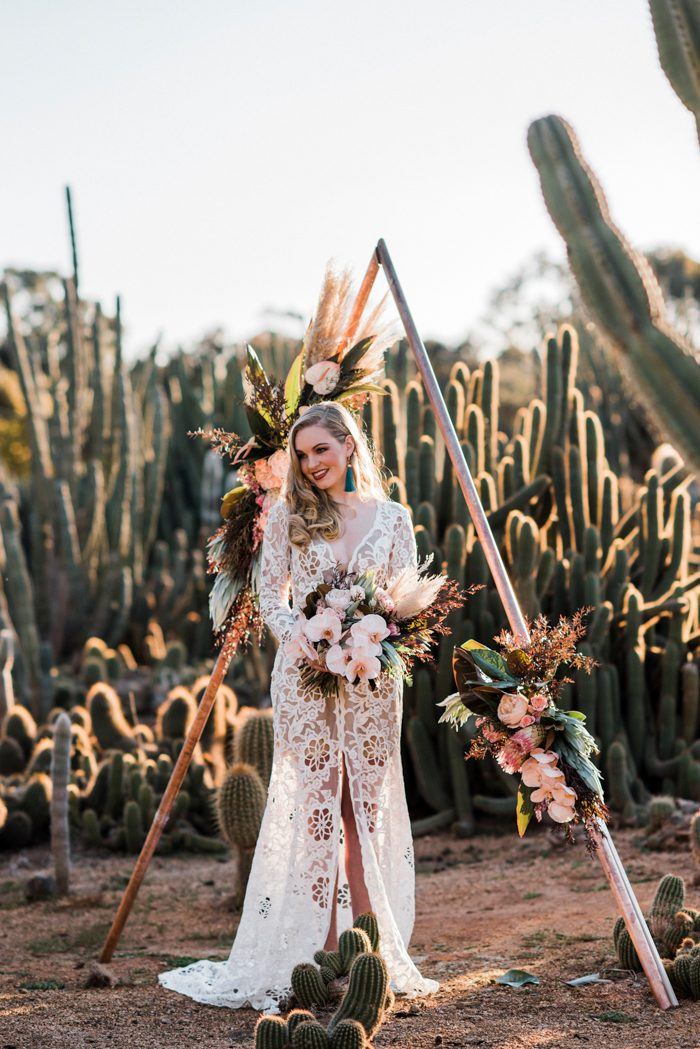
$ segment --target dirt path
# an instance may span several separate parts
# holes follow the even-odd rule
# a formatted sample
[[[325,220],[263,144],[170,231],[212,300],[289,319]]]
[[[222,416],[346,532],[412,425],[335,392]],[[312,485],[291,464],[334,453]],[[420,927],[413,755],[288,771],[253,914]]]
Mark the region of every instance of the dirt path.
[[[438,994],[417,1002],[398,1001],[395,1013],[376,1038],[375,1047],[481,1046],[496,1049],[529,1049],[591,1046],[597,1049],[689,1049],[700,1046],[700,1003],[684,1002],[678,1010],[659,1013],[643,978],[610,971],[611,982],[572,989],[562,981],[614,966],[610,934],[615,908],[599,865],[583,849],[555,846],[543,832],[520,842],[513,836],[484,835],[465,842],[437,835],[417,841],[417,920],[410,949],[423,973],[442,982]],[[120,983],[113,989],[85,989],[86,964],[97,954],[134,860],[84,853],[76,859],[73,896],[62,902],[24,903],[21,883],[47,863],[47,850],[33,849],[0,865],[0,1049],[78,1049],[89,1046],[119,1049],[251,1047],[256,1012],[205,1007],[158,987],[156,973],[200,957],[226,958],[238,917],[226,908],[231,865],[208,858],[156,859],[150,871],[112,967]],[[692,888],[694,870],[688,853],[644,853],[634,843],[634,832],[617,833],[616,841],[643,907],[649,903],[658,877],[670,870],[685,876],[691,902],[700,902],[700,888]],[[540,977],[541,985],[516,991],[491,982],[510,967],[526,969]]]

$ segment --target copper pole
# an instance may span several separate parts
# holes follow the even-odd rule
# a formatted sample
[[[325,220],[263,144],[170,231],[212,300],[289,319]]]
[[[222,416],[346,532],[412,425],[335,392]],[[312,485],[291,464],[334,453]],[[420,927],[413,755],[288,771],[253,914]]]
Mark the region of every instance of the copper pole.
[[[129,881],[125,889],[116,914],[102,949],[100,962],[110,962],[158,843],[167,824],[173,806],[192,758],[193,751],[200,739],[223,678],[238,645],[239,638],[232,631],[225,640],[194,720],[188,733]],[[379,263],[374,252],[357,295],[343,340],[343,346],[348,345],[354,336],[378,273]]]
[[[110,961],[158,843],[170,817],[170,813],[191,761],[194,749],[200,739],[220,686],[237,645],[229,643],[227,638],[218,657],[205,692],[200,702],[197,713],[176,762],[128,884],[125,889],[116,914],[100,954],[100,961],[105,963]]]
[[[385,242],[380,239],[376,249],[377,257],[383,268],[426,390],[468,508],[514,636],[525,646],[530,640],[529,631],[489,524],[426,350],[416,327]],[[636,898],[606,825],[599,821],[600,836],[596,852],[655,997],[661,1009],[677,1006],[678,1002]]]

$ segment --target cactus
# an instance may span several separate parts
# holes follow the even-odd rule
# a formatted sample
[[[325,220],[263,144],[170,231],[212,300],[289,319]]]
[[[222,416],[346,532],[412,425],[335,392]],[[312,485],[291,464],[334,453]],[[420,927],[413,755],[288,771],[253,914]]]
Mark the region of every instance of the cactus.
[[[328,991],[326,985],[322,979],[319,971],[312,963],[303,963],[294,967],[291,976],[291,984],[294,997],[301,1006],[308,1009],[325,1005],[328,999]]]
[[[348,974],[355,958],[362,953],[370,953],[372,949],[368,935],[362,929],[355,927],[341,933],[338,940],[338,952],[340,956],[342,974]]]
[[[268,786],[271,774],[274,740],[272,714],[272,710],[251,710],[237,726],[234,740],[233,751],[234,762],[251,765],[256,769],[265,788]]]
[[[695,117],[697,132],[700,140],[700,78],[698,74],[700,63],[700,43],[698,39],[698,18],[697,5],[690,0],[650,0],[650,9],[662,68],[681,101]]]
[[[369,1049],[370,1043],[367,1038],[365,1030],[363,1026],[360,1022],[353,1020],[342,1020],[334,1029],[330,1042],[330,1049]]]
[[[675,811],[675,803],[673,798],[663,796],[659,796],[651,799],[648,810],[649,820],[649,829],[653,831],[657,830],[667,822],[673,815]]]
[[[258,1019],[255,1029],[255,1049],[285,1049],[289,1045],[287,1023],[280,1016],[269,1016],[263,1015]]]
[[[291,1049],[328,1049],[329,1043],[326,1031],[317,1020],[303,1022],[296,1027],[292,1035],[291,1045]]]
[[[660,289],[647,261],[629,245],[612,222],[603,190],[585,161],[572,127],[558,116],[546,116],[531,123],[528,133],[529,150],[539,173],[546,206],[566,244],[569,262],[586,305],[619,352],[629,381],[648,406],[649,421],[662,418],[664,428],[691,463],[700,464],[700,372],[688,345],[666,323]]]
[[[25,762],[29,760],[37,739],[37,725],[30,711],[22,705],[16,705],[5,717],[2,728],[3,737],[14,739],[20,747],[24,755]]]
[[[296,1027],[305,1022],[313,1022],[316,1018],[313,1013],[308,1010],[302,1009],[294,1009],[289,1012],[286,1020],[289,1039],[293,1036]]]
[[[87,704],[94,733],[102,750],[115,749],[132,753],[137,747],[137,742],[123,712],[121,701],[116,691],[109,685],[103,682],[99,682],[91,687],[87,695]]]
[[[70,866],[70,840],[68,810],[68,787],[70,776],[71,724],[68,714],[61,713],[55,722],[53,733],[54,744],[52,749],[51,770],[52,791],[51,802],[51,845],[57,889],[60,894],[66,894],[69,888]]]
[[[362,1024],[369,1039],[373,1037],[383,1020],[388,987],[388,976],[385,964],[380,955],[372,953],[358,955],[351,968],[348,989],[339,1007],[330,1020],[328,1031],[331,1036],[342,1020],[355,1020]]]
[[[177,686],[169,691],[167,697],[158,708],[156,718],[155,735],[160,740],[180,740],[186,737],[197,711],[197,706],[193,697],[189,690],[181,686]]]
[[[222,834],[230,844],[249,850],[255,847],[266,802],[266,794],[265,789],[255,769],[251,766],[240,763],[228,769],[217,793],[217,812]]]
[[[700,872],[700,812],[698,812],[691,818],[690,829],[690,843],[691,853],[698,871]]]
[[[380,940],[378,924],[375,914],[371,912],[367,912],[359,915],[353,922],[353,927],[361,930],[366,933],[369,939],[371,951],[378,952]]]

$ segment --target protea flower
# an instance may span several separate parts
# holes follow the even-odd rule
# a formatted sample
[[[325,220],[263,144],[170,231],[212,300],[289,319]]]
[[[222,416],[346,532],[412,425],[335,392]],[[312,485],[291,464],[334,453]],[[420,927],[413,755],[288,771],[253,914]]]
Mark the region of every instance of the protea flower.
[[[516,732],[501,749],[496,755],[496,759],[505,772],[512,774],[519,771],[521,767],[533,749],[539,747],[546,737],[546,731],[538,724],[533,724]]]

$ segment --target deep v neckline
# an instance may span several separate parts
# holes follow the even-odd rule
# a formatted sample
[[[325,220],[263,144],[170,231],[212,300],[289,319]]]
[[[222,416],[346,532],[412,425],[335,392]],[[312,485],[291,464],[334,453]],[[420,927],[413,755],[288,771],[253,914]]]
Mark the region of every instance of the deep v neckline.
[[[380,501],[377,505],[372,523],[366,533],[358,543],[353,551],[345,568],[346,573],[350,573],[355,558],[369,538],[376,529],[378,525],[382,507],[385,501]],[[321,537],[322,541],[325,545],[336,564],[341,564],[337,557],[330,543],[325,537]]]

